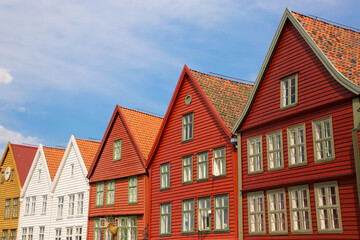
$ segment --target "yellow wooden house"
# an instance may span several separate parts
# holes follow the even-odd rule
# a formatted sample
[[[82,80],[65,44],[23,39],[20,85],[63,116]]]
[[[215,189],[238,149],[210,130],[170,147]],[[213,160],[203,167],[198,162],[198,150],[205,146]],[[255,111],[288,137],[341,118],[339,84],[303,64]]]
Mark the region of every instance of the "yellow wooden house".
[[[6,147],[0,163],[0,234],[1,240],[15,240],[17,232],[19,211],[20,207],[20,193],[37,150],[37,147],[25,146],[24,145],[12,144],[9,142]]]

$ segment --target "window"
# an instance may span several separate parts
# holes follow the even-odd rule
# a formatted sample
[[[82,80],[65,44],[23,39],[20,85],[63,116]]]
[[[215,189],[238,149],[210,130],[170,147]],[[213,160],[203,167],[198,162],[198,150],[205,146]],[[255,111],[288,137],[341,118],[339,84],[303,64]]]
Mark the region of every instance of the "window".
[[[63,216],[63,209],[64,201],[64,197],[58,197],[58,202],[57,213],[57,217],[60,218]]]
[[[111,233],[109,228],[105,228],[104,231],[104,240],[113,240],[113,234]],[[114,225],[114,218],[106,218],[106,222],[110,222],[113,227]]]
[[[41,179],[41,169],[38,169],[38,181],[42,180]]]
[[[13,201],[13,207],[12,216],[13,218],[17,218],[18,216],[19,198],[18,200],[18,198],[14,198]]]
[[[104,196],[104,182],[98,182],[96,186],[96,204],[95,202],[96,207],[103,206]]]
[[[319,183],[314,184],[315,192],[316,208],[318,228],[318,232],[321,233],[342,232],[342,226],[340,206],[338,187],[338,185],[336,181],[329,182]]]
[[[160,173],[161,177],[160,182],[160,189],[163,190],[170,189],[170,163],[165,163],[160,165]]]
[[[298,93],[297,84],[297,74],[293,74],[293,75],[287,77],[281,80],[281,104],[280,108],[282,109],[286,109],[297,105],[298,100],[298,96],[297,91]]]
[[[1,183],[4,183],[5,179],[5,172],[1,172]]]
[[[274,170],[283,169],[284,167],[283,157],[282,138],[282,130],[275,132],[267,134],[267,147],[268,169],[269,171]]]
[[[249,174],[261,173],[263,172],[262,153],[262,143],[261,139],[262,137],[261,135],[248,139],[247,143],[248,147],[248,170]]]
[[[263,190],[258,192],[248,193],[248,206],[249,230],[249,234],[257,235],[262,234],[266,234],[265,221],[264,194]]]
[[[194,199],[190,199],[192,200],[184,200],[182,204],[182,232],[185,233],[194,233],[194,224],[195,226],[194,219],[194,214],[195,216],[194,209]]]
[[[10,213],[11,199],[6,199],[5,202],[5,206],[4,217],[5,219],[10,218]]]
[[[306,139],[305,124],[299,124],[301,125],[294,126],[287,129],[288,137],[288,149],[289,167],[300,166],[305,165],[307,164],[306,147]]]
[[[218,231],[229,230],[229,196],[227,195],[220,195],[214,197],[214,209],[215,213],[214,220],[214,231]]]
[[[165,203],[160,205],[160,235],[170,235],[171,233],[171,203]]]
[[[42,213],[45,214],[47,209],[47,195],[43,195],[42,198]]]
[[[136,176],[132,177],[129,177],[128,180],[128,202],[129,204],[133,203],[137,203],[137,197],[138,181],[138,177]]]
[[[22,240],[26,240],[27,234],[27,228],[22,228]]]
[[[208,173],[208,152],[202,152],[204,153],[199,153],[197,156],[197,180],[206,180],[209,178]]]
[[[78,193],[77,196],[78,194],[77,205],[77,214],[79,215],[83,214],[84,200],[84,193]]]
[[[71,194],[70,196],[69,194],[69,199],[68,212],[68,216],[74,215],[75,211],[74,212],[75,206],[75,194]]]
[[[2,237],[1,240],[7,240],[8,232],[8,230],[7,229],[3,229],[2,233]]]
[[[192,156],[187,156],[182,158],[182,183],[192,183],[193,181],[193,165]]]
[[[273,234],[283,234],[288,232],[287,229],[286,205],[286,200],[285,189],[277,189],[279,190],[275,190],[267,191],[268,206],[269,232]]]
[[[57,228],[55,231],[55,240],[61,240],[61,228]]]
[[[72,240],[73,230],[73,228],[71,227],[67,227],[66,230],[66,240]]]
[[[290,209],[291,231],[294,233],[307,233],[312,232],[311,214],[310,210],[309,197],[309,190],[307,185],[302,185],[304,186],[289,187],[289,195]]]
[[[14,177],[14,169],[12,169],[11,172],[10,181],[13,181]]]
[[[329,161],[335,159],[334,144],[332,126],[332,117],[329,117],[318,120],[312,122],[313,132],[314,152],[315,162]]]
[[[76,227],[75,230],[75,240],[82,240],[82,227]]]
[[[45,226],[40,226],[39,229],[39,240],[45,240]]]
[[[71,176],[75,175],[74,174],[74,164],[71,164]]]
[[[202,232],[211,232],[211,198],[209,197],[205,197],[203,198],[199,198],[198,201],[198,230]]]
[[[108,182],[107,180],[107,184],[106,201],[106,205],[114,205],[115,199],[115,180],[109,180]]]
[[[184,115],[183,114],[182,121],[182,141],[189,141],[193,139],[193,118],[194,114],[192,113]]]
[[[29,214],[30,208],[30,197],[26,197],[25,213],[25,214]]]
[[[101,240],[102,238],[102,232],[101,223],[101,219],[98,218],[94,220],[94,240]]]
[[[119,140],[114,141],[114,148],[113,157],[113,161],[116,161],[121,159],[122,147],[122,141],[121,139]]]
[[[16,238],[16,229],[12,229],[11,231],[10,229],[10,235],[9,240],[15,240]]]
[[[137,217],[120,217],[119,220],[118,239],[119,240],[137,239]]]
[[[28,227],[28,232],[27,239],[29,240],[33,240],[33,227]]]
[[[34,214],[35,213],[36,201],[36,196],[34,196],[32,197],[31,208],[31,214]]]
[[[226,148],[224,147],[216,149],[213,150],[213,175],[216,176],[226,176]]]

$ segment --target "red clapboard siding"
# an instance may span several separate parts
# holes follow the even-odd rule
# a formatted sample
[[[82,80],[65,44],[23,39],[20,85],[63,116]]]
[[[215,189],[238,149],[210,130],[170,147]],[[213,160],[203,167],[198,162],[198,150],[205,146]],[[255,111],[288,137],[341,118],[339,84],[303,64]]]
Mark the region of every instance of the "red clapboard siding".
[[[151,204],[150,235],[151,239],[237,239],[237,226],[238,222],[237,215],[237,197],[236,193],[237,185],[237,178],[236,167],[233,163],[233,158],[234,152],[233,145],[229,143],[229,138],[216,120],[206,103],[200,94],[196,89],[193,82],[185,75],[184,81],[180,89],[170,114],[157,150],[150,166],[151,196]],[[197,198],[207,196],[211,196],[212,206],[212,233],[199,235],[197,233],[190,235],[182,235],[182,200],[195,199],[195,232],[197,232]],[[229,214],[230,232],[226,233],[214,233],[214,195],[229,194]],[[212,178],[212,160],[213,154],[212,150],[219,147],[226,147],[226,177],[216,178]],[[171,229],[171,237],[159,237],[160,212],[160,204],[172,202]],[[201,182],[197,182],[197,154],[205,151],[209,151],[209,180]],[[182,134],[182,115],[194,112],[194,141],[181,144]],[[193,183],[182,185],[182,157],[189,155],[193,155]],[[171,190],[160,191],[160,164],[170,162],[170,174]],[[192,94],[192,101],[190,105],[185,105],[184,99],[188,94]]]

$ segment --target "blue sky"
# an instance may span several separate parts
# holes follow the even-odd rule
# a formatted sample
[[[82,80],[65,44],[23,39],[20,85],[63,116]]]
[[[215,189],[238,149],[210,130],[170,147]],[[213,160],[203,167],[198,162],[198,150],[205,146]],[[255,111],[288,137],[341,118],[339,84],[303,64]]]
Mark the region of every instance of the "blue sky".
[[[0,5],[0,147],[1,153],[9,140],[15,143],[43,144],[47,146],[66,146],[71,134],[81,138],[102,138],[116,104],[133,109],[138,108],[164,115],[184,64],[195,70],[207,73],[212,72],[254,81],[262,64],[285,8],[308,15],[314,15],[347,25],[359,28],[359,16],[360,2],[347,0],[294,0],[290,1],[272,0],[217,0],[148,0],[60,1],[35,1],[1,0]]]

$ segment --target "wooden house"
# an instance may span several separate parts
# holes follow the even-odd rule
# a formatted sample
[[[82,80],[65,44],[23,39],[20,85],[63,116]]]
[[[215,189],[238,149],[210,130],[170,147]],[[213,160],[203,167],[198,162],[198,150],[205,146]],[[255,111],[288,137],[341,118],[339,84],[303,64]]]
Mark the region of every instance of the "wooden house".
[[[229,80],[191,70],[185,65],[173,95],[147,164],[149,168],[151,187],[150,211],[151,215],[150,226],[150,239],[237,239],[238,235],[237,178],[237,161],[235,147],[231,141],[232,135],[230,130],[239,116],[252,89],[252,85]]]
[[[90,186],[89,212],[87,238],[97,240],[103,239],[108,240],[117,239],[121,240],[132,239],[142,239],[147,237],[147,233],[149,218],[147,202],[149,195],[149,185],[148,174],[145,165],[148,155],[156,137],[158,131],[162,122],[162,118],[154,116],[141,112],[118,106],[116,106],[97,153],[91,166],[88,175]],[[114,236],[109,229],[104,226],[109,223],[118,229]]]
[[[36,147],[13,144],[9,142],[6,147],[0,163],[0,172],[1,176],[0,185],[0,234],[2,240],[15,240],[17,233],[19,216],[20,196],[20,192],[23,186],[33,160],[37,149]]]
[[[240,220],[240,239],[360,239],[360,226],[359,195],[360,179],[359,151],[360,91],[360,32],[297,13],[286,9],[256,81],[247,105],[231,131],[238,137]]]

